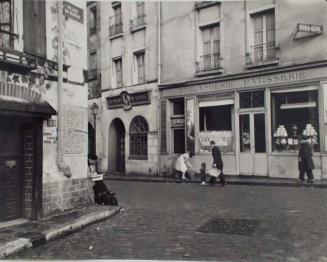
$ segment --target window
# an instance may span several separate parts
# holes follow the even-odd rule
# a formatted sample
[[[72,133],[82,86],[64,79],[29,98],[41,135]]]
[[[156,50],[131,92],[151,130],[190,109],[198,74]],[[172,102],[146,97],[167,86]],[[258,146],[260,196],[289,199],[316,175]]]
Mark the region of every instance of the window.
[[[131,124],[130,127],[130,158],[143,159],[147,159],[148,149],[147,151],[148,139],[148,134],[149,130],[148,125],[146,121],[143,117],[139,116],[138,116],[133,119]]]
[[[199,116],[200,124],[199,128],[200,152],[210,152],[210,141],[215,141],[220,148],[222,152],[229,152],[233,151],[232,130],[232,105],[222,105],[218,106],[200,107],[199,112]]]
[[[116,5],[118,6],[113,7],[114,16],[110,17],[110,19],[109,24],[110,22],[109,32],[110,36],[113,36],[119,34],[123,32],[123,25],[122,18],[121,5]]]
[[[89,18],[89,30],[90,34],[95,34],[97,30],[97,13],[96,6],[95,6],[91,8],[90,7]]]
[[[123,83],[121,82],[123,82],[122,67],[122,60],[120,57],[119,59],[115,59],[114,62],[114,66],[116,82],[116,87],[122,87]]]
[[[256,64],[268,61],[276,60],[276,55],[275,32],[275,17],[274,10],[271,10],[264,13],[256,14],[252,16],[253,22],[253,30],[254,36],[253,45],[251,50],[252,54],[253,63]]]
[[[145,82],[145,62],[144,60],[145,54],[144,52],[140,52],[135,54],[137,77],[137,83],[140,84]]]
[[[96,78],[97,68],[97,54],[95,51],[94,53],[90,53],[89,62],[90,62],[89,67],[90,68],[89,75],[89,80],[91,80],[95,78]]]
[[[136,4],[136,18],[134,15],[134,17],[130,22],[130,27],[131,31],[134,31],[141,28],[145,25],[145,16],[146,18],[145,11],[145,4],[146,3],[137,1],[135,4]]]
[[[180,99],[178,99],[172,100],[173,108],[173,115],[184,115],[184,110],[185,112],[184,105],[184,98]]]
[[[215,25],[217,26],[203,28],[202,30],[203,48],[203,54],[200,58],[200,62],[198,64],[198,71],[202,71],[215,70],[220,68],[220,30],[219,26]]]
[[[319,151],[319,129],[318,106],[318,94],[317,90],[313,90],[309,91],[289,92],[280,92],[272,93],[271,99],[272,119],[273,151],[297,151],[302,138],[309,138],[309,139],[314,151]]]
[[[265,105],[264,91],[262,89],[261,91],[257,91],[243,92],[240,93],[240,108],[253,108],[264,107]]]
[[[13,41],[12,36],[13,26],[13,22],[12,5],[11,0],[7,0],[9,1],[0,1],[0,47],[11,48],[13,48]]]

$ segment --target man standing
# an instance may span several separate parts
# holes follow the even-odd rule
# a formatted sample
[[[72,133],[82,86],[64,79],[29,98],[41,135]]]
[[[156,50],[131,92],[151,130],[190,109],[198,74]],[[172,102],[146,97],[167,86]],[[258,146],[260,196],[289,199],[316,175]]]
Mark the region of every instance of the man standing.
[[[305,140],[301,145],[299,152],[299,179],[300,181],[304,181],[304,176],[306,172],[306,174],[308,179],[307,182],[309,183],[313,183],[313,176],[312,169],[314,169],[314,164],[312,158],[312,150],[308,140]]]
[[[223,164],[219,147],[215,145],[215,141],[211,141],[210,144],[210,145],[212,152],[213,159],[213,163],[212,167],[221,170],[221,172],[219,176],[221,186],[225,186],[226,182],[225,183],[225,178],[223,172]],[[216,177],[211,177],[209,181],[210,184],[214,184],[216,180]]]

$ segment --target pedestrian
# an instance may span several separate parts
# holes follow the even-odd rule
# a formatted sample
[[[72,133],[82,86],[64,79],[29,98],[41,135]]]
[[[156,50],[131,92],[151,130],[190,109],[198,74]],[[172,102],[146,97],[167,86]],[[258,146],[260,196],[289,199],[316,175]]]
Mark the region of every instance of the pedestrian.
[[[315,168],[314,165],[312,157],[312,149],[310,144],[308,143],[310,142],[308,138],[304,137],[304,141],[301,144],[298,157],[299,169],[299,181],[303,182],[305,174],[306,174],[308,179],[307,182],[309,183],[313,183],[313,175],[312,170]]]
[[[207,185],[206,180],[206,163],[204,162],[201,163],[200,174],[200,181],[201,185]]]
[[[194,152],[188,152],[179,156],[176,162],[175,167],[176,171],[181,175],[181,179],[184,180],[186,180],[186,175],[187,171],[191,172],[191,170],[193,170],[192,166],[190,162],[190,159],[194,156]]]
[[[221,157],[221,153],[219,147],[215,145],[215,141],[210,141],[210,146],[212,151],[213,161],[212,167],[215,168],[219,169],[221,171],[219,177],[221,186],[225,186],[226,183],[224,174],[223,173],[223,162]],[[210,184],[214,184],[216,181],[216,177],[211,176],[209,182]]]
[[[108,189],[103,181],[103,175],[97,173],[97,169],[96,165],[98,157],[94,154],[89,154],[88,157],[88,180],[89,178],[88,187],[91,192],[90,188],[92,187],[92,189],[94,197],[94,202],[98,204],[105,205],[118,205],[118,202],[115,196],[115,193],[108,190]]]

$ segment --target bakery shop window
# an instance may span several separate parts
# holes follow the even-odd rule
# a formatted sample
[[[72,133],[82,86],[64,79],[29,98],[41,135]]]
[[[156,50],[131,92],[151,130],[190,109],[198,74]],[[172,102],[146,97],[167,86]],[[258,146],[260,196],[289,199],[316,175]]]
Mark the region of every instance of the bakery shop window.
[[[287,92],[283,91],[278,91],[272,92],[271,98],[272,118],[272,145],[273,151],[282,151],[295,152],[299,150],[299,145],[303,139],[309,140],[314,151],[319,151],[319,128],[318,105],[318,90],[308,90],[306,91],[291,91]]]
[[[228,100],[224,101],[218,101],[214,102],[210,105],[211,102],[204,102],[199,104],[199,138],[200,152],[210,152],[210,141],[215,141],[216,145],[220,147],[221,152],[232,152],[233,150],[232,114],[233,106],[233,100]]]

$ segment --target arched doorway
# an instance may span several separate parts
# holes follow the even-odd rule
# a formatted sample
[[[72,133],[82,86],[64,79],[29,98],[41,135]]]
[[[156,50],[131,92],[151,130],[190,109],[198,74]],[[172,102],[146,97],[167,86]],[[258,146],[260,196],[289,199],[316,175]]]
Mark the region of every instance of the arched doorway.
[[[108,170],[116,172],[123,173],[125,172],[125,133],[126,133],[124,125],[121,119],[117,118],[112,121],[112,122],[109,128],[108,143]]]
[[[93,126],[89,123],[88,124],[88,154],[92,154],[95,153],[95,134]]]

